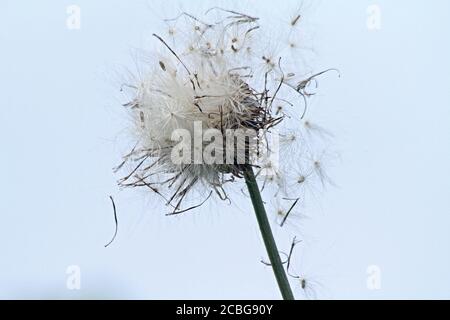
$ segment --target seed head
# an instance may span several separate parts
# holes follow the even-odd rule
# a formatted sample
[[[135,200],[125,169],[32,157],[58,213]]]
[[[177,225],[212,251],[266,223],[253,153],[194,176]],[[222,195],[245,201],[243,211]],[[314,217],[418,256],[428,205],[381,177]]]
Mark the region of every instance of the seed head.
[[[118,182],[122,187],[145,187],[163,197],[173,214],[187,211],[180,205],[196,186],[203,186],[208,199],[213,193],[221,199],[229,199],[223,186],[242,177],[244,166],[255,166],[261,169],[259,177],[266,183],[276,185],[280,190],[284,184],[284,174],[273,167],[269,155],[278,152],[277,146],[270,142],[276,128],[282,127],[289,113],[305,114],[307,94],[305,89],[315,76],[300,80],[295,75],[302,74],[302,70],[296,70],[289,58],[283,58],[281,45],[274,46],[273,41],[262,32],[259,18],[249,14],[221,8],[211,8],[201,18],[185,12],[176,17],[165,21],[178,25],[176,29],[172,24],[165,32],[169,39],[153,33],[154,39],[159,46],[159,58],[150,63],[148,71],[144,73],[139,82],[127,86],[133,89],[133,100],[125,104],[131,114],[133,131],[137,143],[118,168],[127,163],[131,171]],[[289,137],[289,143],[303,143],[295,134]],[[301,16],[295,16],[289,27],[297,26]],[[262,174],[262,168],[271,169],[273,174]],[[209,19],[214,11],[221,19]]]

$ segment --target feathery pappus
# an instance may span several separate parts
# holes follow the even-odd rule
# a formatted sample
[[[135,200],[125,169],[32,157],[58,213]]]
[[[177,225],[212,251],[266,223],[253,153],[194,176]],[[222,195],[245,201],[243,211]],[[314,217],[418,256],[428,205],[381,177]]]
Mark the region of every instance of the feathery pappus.
[[[200,206],[213,195],[223,200],[229,199],[224,185],[242,179],[245,165],[256,168],[258,178],[268,184],[272,182],[281,189],[290,184],[283,181],[287,176],[277,170],[284,166],[272,166],[273,156],[280,152],[278,131],[284,130],[286,122],[293,122],[292,127],[300,128],[302,122],[309,124],[302,127],[313,134],[321,128],[303,120],[307,110],[307,99],[314,94],[313,89],[318,85],[315,78],[332,69],[305,76],[304,70],[299,70],[291,50],[298,50],[299,44],[293,42],[296,38],[291,30],[285,44],[273,45],[277,40],[267,36],[259,18],[253,15],[214,6],[199,17],[183,11],[176,17],[164,21],[169,28],[165,34],[152,34],[159,47],[156,58],[149,62],[149,70],[142,74],[138,81],[126,85],[131,89],[132,99],[124,105],[130,112],[136,144],[115,170],[129,168],[129,172],[118,182],[121,187],[144,187],[161,196],[170,208],[170,214],[178,214]],[[185,207],[184,202],[194,189],[206,190],[202,200],[197,204]],[[295,14],[285,27],[298,29],[301,22],[301,14]],[[303,138],[308,134],[299,134],[288,139],[287,143],[304,144]]]

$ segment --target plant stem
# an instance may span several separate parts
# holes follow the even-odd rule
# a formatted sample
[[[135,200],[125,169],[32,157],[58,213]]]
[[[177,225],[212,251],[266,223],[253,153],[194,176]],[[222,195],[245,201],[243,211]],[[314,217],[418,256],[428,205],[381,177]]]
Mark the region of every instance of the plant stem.
[[[257,219],[264,243],[280,290],[284,300],[295,300],[286,275],[271,229],[264,206],[259,189],[252,167],[247,165],[244,170],[244,175],[247,187],[250,195]]]

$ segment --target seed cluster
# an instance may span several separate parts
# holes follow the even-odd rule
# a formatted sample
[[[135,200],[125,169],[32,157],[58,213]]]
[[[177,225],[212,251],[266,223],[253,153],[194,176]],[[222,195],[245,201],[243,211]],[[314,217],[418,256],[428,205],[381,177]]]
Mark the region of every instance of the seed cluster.
[[[276,193],[292,191],[296,193],[313,175],[323,180],[326,176],[319,161],[311,158],[306,168],[299,168],[299,173],[293,180],[297,186],[293,188],[281,171],[283,164],[274,163],[271,157],[288,149],[292,157],[307,157],[307,134],[318,132],[325,135],[319,127],[304,119],[307,108],[307,100],[313,93],[308,89],[317,85],[316,77],[329,70],[314,74],[305,75],[305,70],[295,70],[299,66],[292,51],[302,46],[293,40],[302,20],[301,14],[295,14],[287,25],[289,31],[284,44],[278,52],[274,52],[273,40],[263,31],[258,17],[217,7],[209,9],[201,18],[185,12],[174,18],[166,20],[167,35],[152,34],[159,47],[157,57],[150,63],[149,68],[135,83],[127,85],[132,91],[133,99],[124,105],[129,109],[133,122],[132,127],[137,143],[116,170],[129,167],[129,173],[118,182],[121,187],[145,187],[162,197],[170,208],[170,214],[178,214],[197,207],[214,195],[224,200],[229,198],[224,185],[242,178],[244,166],[254,166],[257,170],[257,177],[263,181],[262,188],[271,183],[279,189]],[[217,163],[198,163],[190,156],[190,163],[175,163],[173,157],[180,149],[192,151],[191,155],[195,154],[195,133],[196,122],[204,130],[214,130],[222,134],[222,138],[202,142],[202,147],[212,146],[216,157],[222,160]],[[250,130],[256,133],[243,141],[225,142],[227,133],[236,130]],[[207,190],[201,202],[187,207],[181,206],[193,190]],[[173,135],[178,129],[191,133],[192,139],[173,139]],[[294,122],[294,133],[278,133],[277,128],[282,131],[290,126],[284,124],[288,120]],[[299,153],[294,153],[293,144],[300,145]],[[292,208],[276,211],[291,214]],[[295,175],[296,169],[288,168],[288,172]],[[302,125],[305,132],[297,132]],[[230,153],[232,161],[225,161]],[[281,144],[272,143],[277,138]]]

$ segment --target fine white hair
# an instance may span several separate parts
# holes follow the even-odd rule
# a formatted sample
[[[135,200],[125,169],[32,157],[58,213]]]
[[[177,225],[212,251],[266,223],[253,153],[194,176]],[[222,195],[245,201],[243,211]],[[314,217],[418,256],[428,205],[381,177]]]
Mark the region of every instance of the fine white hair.
[[[195,186],[203,186],[206,191],[203,202],[213,194],[224,200],[229,198],[223,186],[242,177],[242,165],[258,166],[257,176],[263,183],[263,187],[274,188],[273,196],[286,196],[294,170],[289,170],[288,165],[276,164],[270,154],[288,150],[293,157],[303,157],[301,146],[310,146],[313,133],[328,135],[324,129],[302,119],[306,110],[307,98],[315,93],[309,92],[309,84],[315,81],[315,75],[301,67],[296,58],[303,46],[304,33],[298,33],[303,17],[297,11],[286,19],[287,32],[278,37],[268,28],[263,29],[262,23],[258,17],[249,13],[214,6],[199,16],[184,11],[164,21],[166,32],[152,35],[158,47],[151,55],[148,66],[135,83],[127,84],[132,91],[132,100],[125,105],[130,112],[134,137],[137,143],[118,168],[126,164],[131,171],[118,182],[122,187],[145,187],[161,196],[171,208],[173,214],[184,212],[181,203]],[[236,154],[231,163],[178,163],[173,161],[173,155],[180,150],[191,150],[197,147],[194,140],[174,138],[174,132],[182,130],[195,138],[197,125],[204,131],[210,129],[223,134],[230,130],[255,130],[255,135],[242,142],[225,143],[220,139],[211,140],[201,146],[212,145],[216,157],[223,158],[230,154]],[[281,134],[281,147],[272,143],[272,137],[277,134],[276,128],[284,129],[288,134]],[[323,183],[328,177],[322,167],[316,165],[316,172]],[[288,126],[287,121],[295,122]],[[281,163],[287,159],[278,159]]]

